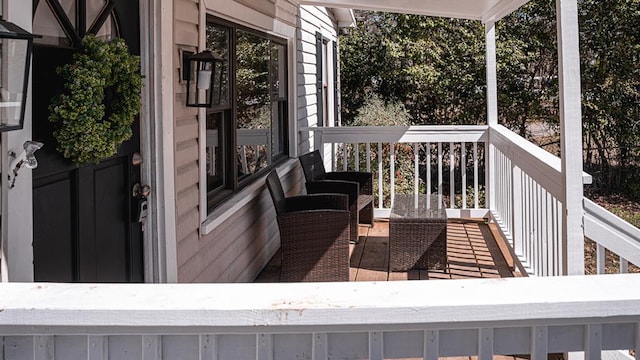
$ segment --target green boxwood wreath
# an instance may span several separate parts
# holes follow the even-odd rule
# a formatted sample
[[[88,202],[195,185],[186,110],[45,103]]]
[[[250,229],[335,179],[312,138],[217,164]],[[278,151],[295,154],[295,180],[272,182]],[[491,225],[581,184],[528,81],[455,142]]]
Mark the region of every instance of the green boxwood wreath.
[[[104,41],[88,34],[83,40],[82,49],[73,56],[73,62],[57,69],[58,74],[66,81],[63,94],[53,99],[49,109],[50,113],[49,120],[55,124],[53,134],[58,143],[57,148],[65,157],[80,165],[99,162],[116,154],[120,144],[129,139],[132,135],[131,126],[141,107],[141,90],[143,77],[140,73],[140,58],[130,54],[124,41],[118,38],[110,41]]]

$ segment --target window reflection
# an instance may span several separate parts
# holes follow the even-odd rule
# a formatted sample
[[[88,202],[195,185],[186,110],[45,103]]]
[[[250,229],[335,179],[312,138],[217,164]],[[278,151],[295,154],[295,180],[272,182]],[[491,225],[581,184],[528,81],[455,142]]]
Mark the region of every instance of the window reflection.
[[[286,49],[285,45],[277,43],[271,43],[271,69],[272,96],[274,100],[284,99],[286,96],[286,70],[287,72],[286,63]]]
[[[287,109],[286,105],[287,101],[287,76],[286,49],[285,45],[273,42],[271,45],[271,60],[270,64],[272,97],[272,144],[272,158],[285,153],[286,141],[283,125],[286,124],[287,114]]]
[[[229,98],[229,65],[230,33],[230,29],[220,26],[211,25],[207,27],[207,39],[208,49],[217,55],[221,56],[224,60],[222,63],[216,63],[215,74],[221,74],[220,78],[216,80],[213,86],[213,104],[226,105],[230,103]]]
[[[257,179],[268,170],[287,157],[288,146],[287,131],[287,49],[286,40],[281,39],[209,16],[207,30],[207,48],[223,58],[221,81],[214,83],[214,105],[207,109],[206,169],[207,175],[207,205],[209,212],[230,196]]]
[[[270,41],[242,30],[238,30],[236,47],[237,65],[236,74],[238,107],[237,120],[237,140],[238,174],[239,179],[255,173],[267,167],[271,162],[270,154],[271,144],[271,111],[269,67],[270,53]]]
[[[225,153],[226,146],[225,141],[225,119],[226,111],[207,114],[206,133],[206,149],[205,160],[207,179],[207,189],[212,190],[225,187],[227,177],[225,173],[226,168],[225,163],[226,158]]]

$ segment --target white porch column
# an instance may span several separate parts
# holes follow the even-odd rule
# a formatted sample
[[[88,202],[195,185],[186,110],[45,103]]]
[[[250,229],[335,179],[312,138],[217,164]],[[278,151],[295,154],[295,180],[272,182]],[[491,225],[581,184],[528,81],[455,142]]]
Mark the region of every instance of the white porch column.
[[[31,70],[30,72],[25,117],[23,129],[2,133],[2,141],[1,154],[2,174],[0,188],[2,192],[2,200],[3,204],[1,229],[2,233],[1,275],[2,281],[21,282],[33,282],[33,224],[32,171],[28,169],[22,169],[12,189],[8,189],[7,174],[10,161],[8,154],[10,150],[19,154],[23,149],[24,141],[31,140],[32,132],[32,93]],[[32,28],[32,2],[21,0],[9,0],[4,2],[4,19],[14,23],[29,32]]]
[[[582,134],[580,68],[578,14],[577,9],[577,0],[556,0],[557,14],[557,26],[559,69],[559,85],[562,175],[563,197],[562,201],[564,208],[562,229],[563,247],[562,251],[564,256],[562,272],[566,275],[584,275],[583,190],[582,172],[583,168]]]
[[[495,22],[490,21],[485,24],[485,36],[486,58],[487,104],[487,122],[490,126],[498,124],[497,93],[497,69],[496,50],[495,27]]]
[[[489,210],[495,208],[495,183],[491,181],[495,176],[495,166],[494,162],[495,156],[495,148],[491,142],[491,135],[492,127],[498,124],[497,93],[497,67],[496,52],[495,25],[495,21],[490,21],[485,24],[486,69],[487,93],[486,92],[487,102],[487,124],[489,125],[488,134],[488,155],[486,159],[487,167],[485,174],[485,192],[486,205]]]

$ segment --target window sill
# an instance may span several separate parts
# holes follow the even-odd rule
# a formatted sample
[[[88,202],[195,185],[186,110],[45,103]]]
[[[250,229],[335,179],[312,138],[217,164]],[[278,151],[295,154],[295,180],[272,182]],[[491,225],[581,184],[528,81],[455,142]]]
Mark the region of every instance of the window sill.
[[[243,207],[260,195],[261,192],[264,188],[266,175],[258,179],[238,193],[233,196],[222,204],[211,213],[207,217],[200,227],[200,234],[205,236],[223,223]],[[287,174],[298,167],[299,159],[293,158],[286,161],[276,168],[280,176]]]

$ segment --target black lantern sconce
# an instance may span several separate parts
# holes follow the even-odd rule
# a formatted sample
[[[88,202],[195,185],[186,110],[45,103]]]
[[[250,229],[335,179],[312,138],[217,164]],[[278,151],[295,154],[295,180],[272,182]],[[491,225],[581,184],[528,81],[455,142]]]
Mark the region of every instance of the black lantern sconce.
[[[213,95],[216,90],[220,91],[222,84],[223,58],[215,54],[210,51],[206,50],[193,55],[186,53],[183,56],[184,65],[183,77],[187,82],[186,106],[191,107],[211,107],[214,103],[214,99]]]
[[[29,76],[33,39],[40,36],[31,34],[20,27],[10,22],[5,21],[0,18],[0,132],[21,129],[23,128],[27,94],[27,89]]]

